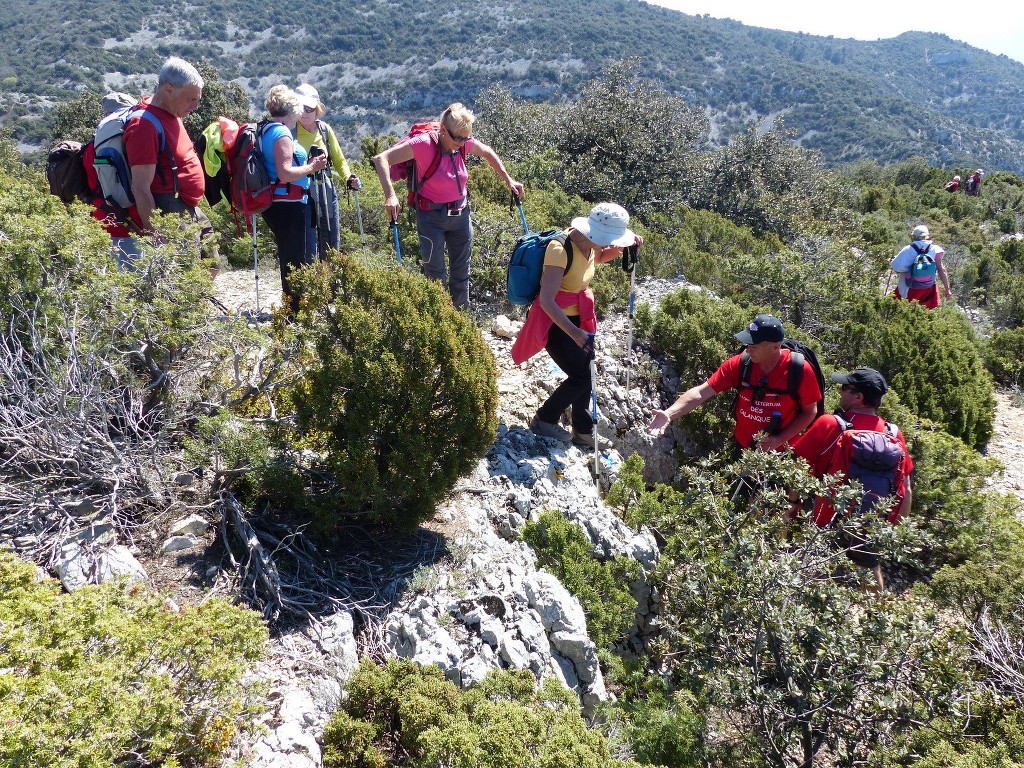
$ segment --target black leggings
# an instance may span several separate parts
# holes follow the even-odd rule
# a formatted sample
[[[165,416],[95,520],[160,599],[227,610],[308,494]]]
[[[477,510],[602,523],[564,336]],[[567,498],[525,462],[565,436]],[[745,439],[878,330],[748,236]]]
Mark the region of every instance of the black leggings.
[[[572,427],[578,432],[589,433],[593,430],[593,420],[591,414],[591,380],[589,355],[569,336],[552,322],[545,348],[550,357],[568,377],[554,391],[537,412],[537,416],[542,422],[557,423],[563,411],[568,407],[572,407],[571,420]],[[578,316],[569,316],[574,325],[579,326],[580,321]]]
[[[299,202],[275,202],[262,213],[264,220],[274,235],[280,264],[283,296],[290,300],[290,311],[294,312],[298,310],[299,295],[291,286],[289,278],[290,270],[312,263],[313,259],[306,254],[306,241],[307,233],[310,228],[310,208],[308,204]]]

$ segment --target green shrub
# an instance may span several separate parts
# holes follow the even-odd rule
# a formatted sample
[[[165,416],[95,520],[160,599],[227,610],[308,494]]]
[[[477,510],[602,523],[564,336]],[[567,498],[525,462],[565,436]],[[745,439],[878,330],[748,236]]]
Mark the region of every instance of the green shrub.
[[[642,573],[638,562],[625,557],[616,557],[606,561],[599,561],[593,555],[593,546],[582,529],[559,512],[549,511],[542,514],[536,523],[529,522],[524,526],[523,538],[537,553],[538,563],[548,569],[579,600],[587,619],[588,634],[599,648],[606,648],[624,640],[635,621],[637,604],[630,591],[630,586]]]
[[[249,665],[260,657],[267,633],[258,615],[217,598],[179,611],[169,610],[160,597],[138,588],[107,584],[99,587],[87,586],[67,595],[53,580],[38,581],[34,569],[0,550],[0,723],[0,765],[44,765],[53,768],[165,762],[197,767],[212,764],[262,710],[260,688],[240,682]]]
[[[371,268],[343,255],[308,270],[303,280],[305,299],[295,327],[299,342],[297,366],[299,378],[286,393],[300,430],[294,447],[313,449],[332,482],[334,502],[322,521],[328,527],[348,515],[370,514],[373,518],[412,527],[433,514],[437,503],[486,451],[495,437],[497,396],[495,361],[470,316],[455,310],[440,285],[400,269]]]
[[[933,421],[969,445],[980,448],[992,435],[995,408],[991,377],[983,365],[978,342],[968,319],[954,308],[927,309],[916,302],[897,301],[876,295],[853,295],[835,305],[820,317],[820,339],[829,363],[845,371],[860,366],[873,367],[881,372],[902,403],[918,416]]]
[[[1024,592],[1024,526],[1018,517],[1020,504],[1007,498],[989,494],[985,508],[986,517],[970,526],[975,529],[970,546],[964,546],[960,561],[944,566],[934,573],[927,587],[928,594],[937,604],[957,608],[970,622],[977,622],[986,609],[992,618],[1004,623],[1016,624],[1022,618],[1018,615],[1020,597]],[[1024,628],[1017,626],[1018,633]]]
[[[942,631],[933,615],[908,601],[878,600],[859,590],[855,574],[846,574],[836,560],[836,531],[803,526],[787,541],[782,535],[789,488],[805,493],[814,487],[787,455],[750,452],[725,475],[685,467],[686,491],[627,489],[633,515],[642,508],[665,542],[656,578],[661,604],[658,620],[663,632],[650,648],[655,660],[677,686],[696,689],[725,720],[710,748],[726,748],[720,739],[723,730],[741,734],[740,754],[752,764],[783,765],[816,763],[819,749],[861,760],[896,732],[912,727],[906,714],[926,705],[922,685],[946,706],[944,695],[961,683],[954,660],[965,651],[954,630]],[[727,483],[743,470],[760,489],[746,507],[731,503]]]
[[[419,667],[410,661],[390,660],[382,667],[365,660],[346,685],[347,697],[324,731],[324,763],[326,768],[377,768],[383,766],[451,766],[455,768],[522,768],[568,766],[583,768],[637,768],[635,764],[612,759],[606,740],[598,732],[587,729],[574,694],[549,679],[538,690],[531,672],[496,671],[470,690],[461,691],[436,667]]]
[[[782,250],[783,244],[775,236],[756,237],[750,230],[733,223],[722,215],[709,211],[692,209],[680,206],[671,213],[658,213],[650,219],[637,273],[671,279],[681,275],[691,282],[701,285],[722,295],[731,296],[742,289],[743,276],[731,267],[732,259],[741,254],[759,257],[772,250]]]
[[[649,660],[641,658],[633,665],[633,669],[614,680],[611,685],[619,697],[618,703],[606,710],[613,733],[620,733],[624,741],[630,746],[637,761],[643,764],[690,768],[711,764],[707,759],[704,736],[708,723],[706,708],[696,695],[686,690],[671,691],[665,677],[647,670],[646,664]]]
[[[996,381],[1005,386],[1019,388],[1022,384],[1022,374],[1024,374],[1024,328],[1016,328],[995,331],[985,343],[983,349],[986,366]]]
[[[936,723],[934,728],[924,728],[916,732],[902,754],[887,764],[912,765],[916,768],[1021,768],[1024,764],[1024,714],[1011,701],[999,706],[984,698],[981,704],[972,708],[966,724],[942,722]]]

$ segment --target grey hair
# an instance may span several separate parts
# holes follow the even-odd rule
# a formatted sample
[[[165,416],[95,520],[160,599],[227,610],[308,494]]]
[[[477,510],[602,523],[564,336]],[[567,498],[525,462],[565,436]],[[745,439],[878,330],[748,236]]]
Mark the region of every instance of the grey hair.
[[[204,81],[195,67],[179,57],[170,57],[163,63],[158,76],[158,87],[168,84],[175,88],[179,88],[188,85],[192,85],[204,88]]]
[[[303,110],[301,97],[291,88],[282,84],[272,86],[266,97],[265,106],[272,117],[279,117],[300,114]]]

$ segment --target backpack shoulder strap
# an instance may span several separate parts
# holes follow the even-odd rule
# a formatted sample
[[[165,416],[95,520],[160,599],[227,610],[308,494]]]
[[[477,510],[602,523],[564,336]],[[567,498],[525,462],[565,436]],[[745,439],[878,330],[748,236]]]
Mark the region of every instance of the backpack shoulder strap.
[[[564,270],[566,274],[570,269],[572,265],[574,256],[574,247],[570,237],[569,239],[564,232],[556,237],[562,244],[565,250],[567,258],[566,266]]]
[[[331,158],[330,143],[326,124],[318,119],[316,123],[318,131],[323,141],[328,162],[328,167],[333,167],[333,163]]]
[[[125,119],[125,124],[135,117],[144,118],[152,124],[158,135],[161,150],[167,150],[166,139],[164,129],[162,124],[158,117],[149,111],[143,108],[138,108],[129,113]]]
[[[566,265],[563,271],[563,274],[567,273],[571,267],[573,262],[574,250],[571,239],[567,237],[564,230],[550,237],[546,242],[557,241],[562,245],[566,253],[567,259]]]
[[[127,115],[125,119],[125,125],[132,119],[137,116],[145,119],[152,124],[158,136],[159,144],[159,151],[163,151],[166,155],[169,161],[171,169],[171,177],[173,185],[175,198],[179,196],[178,166],[173,153],[167,143],[164,128],[159,118],[147,109],[141,107],[134,110]],[[160,170],[158,165],[157,170]]]
[[[441,161],[442,153],[439,133],[435,131],[430,131],[431,141],[435,151],[430,163],[428,165],[426,170],[417,180],[417,187],[420,186],[436,173]]]
[[[924,249],[919,248],[916,242],[912,242],[911,246],[916,253],[920,256],[924,256],[928,254],[931,248],[930,244]]]
[[[739,377],[739,382],[741,386],[749,386],[750,382],[750,376],[752,368],[752,360],[749,354],[745,351],[743,351],[740,356]]]
[[[791,349],[791,353],[788,376],[788,394],[800,407],[799,391],[804,371],[805,356],[801,352]]]
[[[894,439],[897,439],[898,433],[899,431],[897,425],[887,421],[885,422],[884,432]]]

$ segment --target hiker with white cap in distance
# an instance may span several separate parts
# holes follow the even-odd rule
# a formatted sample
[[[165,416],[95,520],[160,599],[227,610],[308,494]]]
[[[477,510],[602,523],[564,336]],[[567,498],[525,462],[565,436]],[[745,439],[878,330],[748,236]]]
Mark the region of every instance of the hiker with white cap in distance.
[[[936,278],[941,280],[944,290],[944,297],[951,300],[952,296],[948,276],[942,262],[944,252],[941,246],[932,242],[927,226],[922,224],[914,227],[912,234],[913,242],[901,250],[891,262],[891,267],[898,275],[897,285],[892,297],[901,300],[916,301],[931,309],[937,308],[940,302]]]
[[[338,196],[337,189],[343,185],[356,192],[362,187],[359,179],[351,173],[350,167],[332,127],[321,119],[326,112],[326,108],[320,98],[317,89],[304,82],[295,89],[302,103],[303,109],[296,128],[296,141],[311,157],[324,152],[329,160],[327,170],[316,177],[319,194],[311,194],[310,199],[314,208],[312,220],[316,230],[316,237],[307,237],[307,259],[311,260],[314,255],[324,257],[326,248],[338,249],[340,244]]]
[[[545,250],[539,295],[530,308],[526,321],[511,350],[514,363],[522,363],[544,348],[567,377],[540,407],[530,425],[533,432],[542,436],[592,449],[608,450],[612,443],[596,433],[594,421],[590,408],[592,389],[590,363],[594,356],[594,340],[597,329],[594,295],[589,286],[597,265],[611,261],[620,256],[627,246],[642,246],[643,239],[628,228],[629,213],[615,203],[605,202],[594,206],[588,216],[574,218],[566,230],[564,244],[557,238],[549,242]],[[566,408],[571,408],[571,433],[557,424]]]

